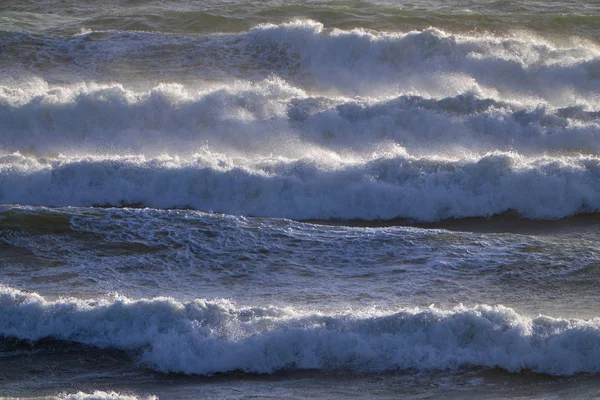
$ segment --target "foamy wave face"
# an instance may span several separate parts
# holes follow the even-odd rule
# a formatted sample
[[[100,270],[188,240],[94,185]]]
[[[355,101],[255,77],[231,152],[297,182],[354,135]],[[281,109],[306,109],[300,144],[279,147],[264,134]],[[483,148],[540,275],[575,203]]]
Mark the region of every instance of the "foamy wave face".
[[[384,85],[403,90],[413,90],[433,96],[448,96],[471,88],[482,87],[508,97],[517,94],[537,95],[542,98],[559,100],[557,94],[572,89],[591,95],[598,92],[600,82],[596,74],[600,49],[589,43],[580,43],[571,47],[561,48],[534,37],[509,37],[501,38],[485,35],[478,37],[456,35],[432,28],[422,31],[398,34],[388,33],[370,33],[359,29],[351,31],[325,30],[322,24],[312,21],[300,20],[284,25],[265,25],[251,31],[263,50],[273,47],[278,51],[285,49],[289,59],[297,60],[296,69],[302,72],[308,72],[318,86],[334,87],[345,92],[374,93],[369,88],[375,87],[375,92],[380,93]]]
[[[339,369],[376,372],[401,369],[414,369],[419,371],[473,367],[501,368],[513,372],[524,370],[557,375],[569,375],[581,372],[600,372],[600,320],[557,319],[543,316],[528,318],[502,306],[459,307],[446,311],[431,308],[424,310],[400,310],[393,312],[364,311],[338,314],[309,313],[287,308],[246,308],[223,300],[209,301],[199,299],[185,304],[164,298],[134,301],[124,298],[110,300],[84,301],[68,299],[50,302],[35,294],[27,294],[4,286],[0,292],[0,305],[3,316],[0,325],[0,336],[34,342],[47,337],[93,346],[140,352],[142,361],[158,371],[192,374],[210,374],[240,370],[255,373],[268,373],[288,369]]]
[[[71,394],[63,394],[55,398],[58,400],[158,400],[158,397],[154,396],[144,397],[140,397],[132,395],[121,394],[116,392],[95,391],[91,393],[79,392]]]
[[[1,146],[7,151],[17,151],[42,155],[62,153],[131,153],[154,154],[164,152],[189,155],[204,146],[243,153],[288,155],[295,158],[312,157],[316,148],[335,151],[371,152],[394,142],[417,154],[446,154],[456,151],[488,152],[498,150],[528,153],[567,152],[600,153],[600,109],[592,104],[558,108],[538,102],[509,102],[486,98],[471,92],[444,98],[431,98],[415,95],[404,95],[381,99],[356,99],[314,96],[280,79],[269,79],[255,83],[242,82],[205,88],[185,86],[180,84],[163,84],[146,91],[128,89],[119,84],[105,85],[96,84],[50,85],[43,81],[35,80],[22,87],[0,86],[0,126],[4,137]]]
[[[0,42],[7,50],[5,60],[7,71],[16,68],[54,80],[121,80],[231,79],[231,77],[256,80],[276,75],[297,85],[317,92],[376,96],[400,93],[411,93],[431,97],[453,96],[469,90],[476,90],[498,98],[537,98],[562,108],[580,101],[597,101],[600,90],[599,67],[600,50],[597,45],[584,40],[574,40],[563,46],[522,32],[506,37],[458,35],[433,28],[405,33],[369,32],[359,29],[350,31],[326,29],[321,23],[310,20],[297,20],[289,23],[261,25],[240,34],[192,36],[143,32],[111,31],[95,32],[64,38],[13,32],[0,35]]]
[[[50,206],[135,205],[164,208],[181,207],[246,215],[306,219],[356,218],[371,219],[404,217],[424,221],[475,216],[488,216],[512,209],[529,218],[555,218],[599,210],[598,159],[600,152],[600,83],[598,71],[600,50],[596,45],[575,40],[562,47],[537,38],[456,35],[436,29],[403,33],[330,30],[315,21],[301,20],[279,25],[261,25],[242,33],[190,37],[142,32],[92,32],[69,38],[5,34],[0,41],[6,41],[16,68],[34,52],[48,71],[63,71],[70,77],[63,83],[51,83],[39,77],[17,82],[0,78],[0,129],[4,137],[0,147],[0,202]],[[123,78],[119,70],[135,74],[127,86],[116,82]],[[151,83],[164,77],[176,83],[141,84],[149,75]],[[73,63],[60,58],[66,47]],[[81,68],[82,76],[68,68]]]
[[[250,216],[284,217],[298,219],[389,219],[400,217],[423,221],[478,216],[489,216],[512,209],[528,218],[559,218],[579,213],[600,211],[600,189],[597,184],[600,171],[600,161],[597,157],[527,158],[508,153],[494,153],[481,157],[453,160],[436,157],[414,158],[400,150],[396,154],[378,155],[370,159],[341,160],[309,159],[290,160],[284,158],[262,159],[233,159],[218,153],[203,152],[185,160],[166,156],[155,158],[139,156],[42,159],[29,157],[17,153],[0,157],[0,202],[7,203],[55,206],[136,205],[160,208],[186,208]]]

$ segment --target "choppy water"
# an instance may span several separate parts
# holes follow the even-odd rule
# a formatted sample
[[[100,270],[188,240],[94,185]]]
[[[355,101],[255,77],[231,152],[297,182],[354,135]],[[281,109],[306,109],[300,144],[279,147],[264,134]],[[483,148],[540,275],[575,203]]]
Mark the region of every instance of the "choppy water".
[[[593,398],[600,394],[600,314],[597,291],[600,280],[600,5],[595,1],[422,1],[411,3],[376,1],[253,2],[175,1],[64,2],[47,0],[2,2],[0,16],[0,396],[14,397],[191,399],[200,397],[381,398]]]

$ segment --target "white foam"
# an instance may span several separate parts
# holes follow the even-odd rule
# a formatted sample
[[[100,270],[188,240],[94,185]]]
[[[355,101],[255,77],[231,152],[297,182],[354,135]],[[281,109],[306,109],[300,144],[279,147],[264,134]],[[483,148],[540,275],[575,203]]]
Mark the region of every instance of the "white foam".
[[[35,80],[19,86],[0,86],[0,127],[4,134],[1,147],[10,152],[15,151],[38,154],[110,154],[129,153],[154,154],[165,152],[188,155],[206,146],[243,154],[309,156],[316,148],[336,151],[371,152],[375,148],[395,143],[420,154],[451,152],[458,149],[480,152],[499,150],[530,153],[569,152],[600,153],[600,111],[597,104],[585,103],[564,108],[557,108],[536,101],[526,102],[499,101],[470,92],[455,96],[436,99],[413,95],[404,95],[381,99],[359,99],[316,97],[280,79],[274,78],[252,83],[242,81],[204,88],[174,84],[162,84],[147,90],[135,90],[119,84],[84,83],[69,85],[49,85],[45,81]]]
[[[62,394],[57,397],[57,399],[62,400],[143,400],[141,399],[150,400],[158,400],[158,397],[154,396],[144,397],[140,397],[132,395],[127,395],[112,391],[108,392],[102,391],[95,391],[91,393],[79,392],[71,394]]]
[[[227,79],[232,77],[253,80],[275,75],[316,91],[377,96],[390,93],[409,92],[432,97],[453,96],[468,90],[478,90],[498,94],[501,98],[536,97],[558,106],[568,106],[578,99],[597,100],[600,84],[597,73],[599,65],[600,49],[596,44],[581,40],[560,46],[545,39],[521,32],[506,36],[480,35],[460,35],[433,28],[403,33],[326,29],[321,23],[310,20],[296,20],[288,23],[262,25],[240,34],[187,36],[145,32],[110,31],[86,33],[69,38],[58,38],[17,33],[1,38],[7,47],[20,50],[7,56],[7,68],[20,69],[61,81],[72,79],[132,80]],[[31,59],[38,60],[39,69],[32,68]],[[65,52],[70,56],[68,63],[63,60]],[[25,46],[22,42],[39,44]]]
[[[71,393],[62,393],[56,396],[39,397],[39,399],[50,400],[158,400],[158,396],[138,396],[120,393],[112,391],[103,391],[97,390],[90,393],[83,392]],[[0,397],[3,400],[20,400],[19,399],[11,397],[6,398]]]
[[[478,216],[489,216],[512,209],[528,218],[560,218],[584,212],[600,212],[600,189],[596,183],[600,168],[600,158],[591,156],[530,158],[510,153],[493,153],[456,160],[439,157],[414,157],[401,152],[388,154],[374,154],[372,158],[349,160],[314,158],[292,159],[278,158],[257,160],[234,158],[218,153],[204,152],[187,159],[165,156],[154,158],[127,156],[66,157],[54,159],[35,158],[17,153],[0,157],[0,203],[57,206],[125,205],[134,204],[156,208],[185,208],[247,216],[283,217],[295,219],[388,219],[402,217],[425,221]]]
[[[553,318],[546,316],[530,318],[502,306],[457,307],[451,310],[427,309],[401,309],[393,311],[361,310],[336,314],[325,314],[288,308],[240,307],[226,300],[209,301],[200,299],[185,303],[166,298],[131,300],[123,297],[86,301],[71,299],[48,301],[36,294],[29,294],[7,287],[0,288],[0,306],[3,317],[0,321],[0,335],[33,341],[48,337],[94,346],[142,352],[142,361],[158,371],[192,374],[210,374],[240,370],[255,373],[270,373],[284,369],[340,369],[375,372],[402,369],[412,369],[421,371],[473,367],[501,368],[515,373],[524,370],[557,375],[569,375],[581,372],[600,373],[600,319],[586,320]]]
[[[100,51],[108,42],[121,57],[130,54],[132,44],[147,43],[132,52],[146,58],[150,49],[181,45],[200,51],[227,49],[214,70],[225,71],[226,83],[192,82],[174,74],[174,83],[132,87],[113,82],[50,83],[40,77],[21,80],[0,79],[0,203],[54,206],[79,206],[137,204],[157,208],[189,208],[234,214],[301,219],[359,218],[368,219],[410,218],[423,221],[489,215],[514,210],[529,218],[560,218],[583,212],[598,212],[600,204],[597,180],[600,149],[600,83],[597,72],[600,50],[592,44],[574,41],[562,47],[539,38],[456,35],[436,29],[403,33],[329,30],[316,21],[300,20],[285,24],[261,26],[240,34],[185,37],[182,45],[177,35],[137,32],[92,32],[66,40],[78,49],[93,46],[92,62],[95,53],[110,58],[113,53]],[[104,71],[94,78],[114,76]],[[241,75],[231,70],[244,65]],[[205,71],[198,63],[192,70]],[[181,57],[194,61],[185,51]],[[97,70],[86,64],[84,70]]]

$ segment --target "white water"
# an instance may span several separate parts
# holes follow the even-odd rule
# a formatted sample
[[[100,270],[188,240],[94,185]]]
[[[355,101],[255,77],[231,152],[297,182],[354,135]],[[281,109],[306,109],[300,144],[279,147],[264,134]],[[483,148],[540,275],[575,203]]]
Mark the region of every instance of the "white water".
[[[56,17],[44,16],[47,4],[19,3],[28,12],[0,13],[0,125],[0,267],[0,343],[9,379],[1,386],[11,394],[54,393],[69,387],[59,398],[132,399],[155,384],[173,396],[181,387],[172,375],[149,374],[140,364],[158,372],[202,375],[311,370],[333,372],[331,381],[346,386],[335,374],[345,371],[370,382],[350,395],[368,393],[373,375],[396,397],[395,377],[416,378],[416,396],[428,396],[427,382],[451,375],[459,380],[496,367],[528,382],[544,379],[526,372],[575,377],[563,380],[573,383],[584,373],[600,373],[600,323],[594,298],[597,274],[597,215],[562,235],[549,229],[537,235],[461,233],[407,228],[371,229],[318,226],[279,219],[410,219],[420,221],[489,216],[512,210],[527,218],[553,219],[600,211],[600,48],[589,32],[596,29],[591,18],[580,19],[590,40],[575,36],[574,21],[555,16],[547,21],[568,24],[569,33],[541,36],[507,27],[502,34],[477,29],[478,20],[493,19],[488,27],[502,26],[505,8],[497,3],[490,14],[461,8],[460,29],[452,21],[414,32],[399,23],[397,32],[331,28],[308,18],[260,25],[243,21],[225,34],[184,26],[169,32],[143,32],[130,28],[134,16],[153,27],[152,11],[117,15],[126,5],[83,13],[86,7],[58,5]],[[132,204],[155,209],[98,210],[88,206]],[[240,217],[163,209],[186,208],[232,214]],[[316,381],[316,396],[327,396],[329,385]],[[202,383],[189,397],[206,397],[203,378]],[[252,11],[258,15],[274,4],[262,4]],[[444,16],[433,6],[432,24]],[[270,380],[250,376],[249,386]],[[295,9],[278,3],[276,13]],[[96,364],[96,348],[107,355]],[[439,307],[406,308],[435,302]],[[24,25],[40,18],[39,27]],[[332,13],[337,3],[321,9]],[[137,385],[143,390],[120,391]],[[21,368],[31,374],[12,374]]]
[[[230,80],[236,78],[256,80],[277,76],[320,93],[378,96],[408,93],[431,97],[447,97],[471,90],[497,99],[528,98],[562,107],[598,101],[600,49],[596,43],[574,37],[555,42],[526,32],[517,32],[504,36],[456,34],[433,28],[401,33],[327,29],[320,23],[310,20],[296,20],[288,23],[259,25],[248,32],[194,36],[144,32],[112,31],[87,32],[70,37],[57,37],[15,32],[0,37],[0,42],[19,51],[6,55],[7,70],[18,68],[21,76],[24,72],[58,81],[94,80],[155,81],[175,81],[188,78]]]
[[[122,394],[115,392],[93,391],[95,392],[89,393],[79,392],[77,393],[60,395],[55,399],[60,400],[142,400],[140,399],[149,400],[159,400],[156,396],[141,397],[130,395]]]
[[[4,317],[0,323],[0,335],[30,341],[51,338],[104,348],[140,351],[143,362],[159,371],[192,374],[210,374],[240,370],[255,373],[270,373],[284,369],[336,369],[373,372],[380,371],[413,369],[424,371],[478,366],[497,367],[513,372],[524,370],[556,375],[568,375],[580,372],[600,372],[600,320],[559,319],[543,316],[529,318],[502,306],[457,307],[451,310],[427,309],[402,309],[393,311],[355,310],[339,314],[325,314],[288,308],[253,308],[241,307],[224,300],[207,301],[202,299],[182,303],[166,298],[148,299],[133,301],[123,297],[86,301],[71,299],[48,301],[36,294],[28,294],[3,286],[0,297],[0,307]]]
[[[511,153],[496,153],[460,160],[433,158],[418,158],[402,154],[384,155],[357,161],[298,159],[239,160],[212,153],[200,153],[187,160],[167,156],[151,158],[141,156],[61,158],[53,160],[38,159],[17,153],[0,157],[0,202],[53,206],[77,206],[139,204],[143,206],[159,208],[189,208],[230,214],[305,219],[387,219],[402,217],[425,221],[464,217],[489,216],[512,209],[528,218],[560,218],[583,212],[596,212],[600,210],[600,187],[596,181],[600,170],[600,161],[597,157],[545,158],[527,159]]]
[[[367,154],[395,143],[419,154],[445,154],[502,150],[530,153],[561,152],[599,153],[598,141],[600,133],[600,103],[580,101],[569,107],[557,108],[538,99],[508,102],[485,97],[472,91],[436,98],[420,95],[404,95],[376,98],[356,98],[315,96],[278,78],[253,83],[213,84],[207,87],[177,84],[161,84],[148,90],[129,89],[120,84],[83,83],[70,85],[51,85],[39,79],[27,82],[18,88],[12,85],[0,86],[0,126],[4,132],[3,149],[44,155],[69,152],[87,154],[132,152],[190,154],[204,146],[264,156],[274,153],[299,157],[316,156],[318,152],[352,151]]]
[[[69,37],[3,35],[2,39],[19,48],[12,66],[17,68],[29,49],[45,61],[16,80],[6,75],[0,79],[0,128],[4,136],[0,148],[0,202],[50,206],[135,205],[163,208],[187,208],[244,215],[306,219],[387,219],[401,217],[424,221],[468,217],[484,217],[511,210],[529,218],[557,218],[600,210],[598,168],[600,149],[600,49],[594,44],[573,37],[560,43],[522,33],[502,37],[458,35],[436,29],[399,33],[328,29],[313,20],[297,20],[279,25],[265,24],[242,33],[188,36],[122,31],[91,32]],[[67,50],[72,63],[31,43],[43,44],[50,52]],[[57,76],[68,72],[68,82]]]
[[[51,85],[38,80],[18,89],[5,85],[0,92],[0,125],[4,130],[3,153],[0,157],[0,202],[52,206],[75,206],[135,204],[160,208],[187,208],[244,215],[309,219],[387,219],[401,217],[424,221],[490,215],[512,210],[530,218],[560,218],[584,212],[597,212],[600,207],[598,177],[600,132],[599,109],[583,105],[560,108],[533,102],[508,102],[484,98],[471,92],[441,99],[405,95],[382,99],[314,96],[275,77],[258,83],[241,82],[195,89],[179,84],[162,84],[146,91],[130,89],[118,84],[95,84]]]

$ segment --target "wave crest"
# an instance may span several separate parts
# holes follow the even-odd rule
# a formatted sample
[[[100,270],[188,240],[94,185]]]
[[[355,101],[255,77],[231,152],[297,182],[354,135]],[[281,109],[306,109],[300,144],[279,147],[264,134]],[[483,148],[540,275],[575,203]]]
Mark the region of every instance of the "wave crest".
[[[438,156],[418,158],[408,155],[400,148],[397,153],[375,154],[375,158],[347,160],[335,159],[238,159],[206,151],[188,159],[166,156],[147,158],[140,156],[33,158],[17,153],[0,157],[0,203],[57,206],[111,206],[134,205],[158,208],[185,208],[247,216],[282,217],[302,220],[315,219],[362,219],[366,220],[404,218],[420,221],[435,221],[449,218],[486,217],[512,210],[527,218],[548,219],[565,217],[580,213],[600,211],[600,193],[596,184],[600,171],[600,161],[597,157],[529,158],[509,153],[491,153],[485,156],[458,160],[446,159]]]
[[[600,320],[557,319],[545,316],[529,318],[503,306],[457,307],[451,310],[427,309],[404,309],[390,312],[367,310],[335,314],[306,312],[290,308],[262,307],[241,307],[224,300],[211,301],[200,299],[185,303],[166,298],[131,300],[125,298],[85,301],[70,299],[48,301],[36,294],[28,294],[4,286],[0,291],[0,307],[4,317],[0,323],[0,335],[31,341],[49,337],[104,348],[112,348],[142,352],[142,361],[160,371],[202,375],[239,370],[254,373],[269,373],[286,369],[341,369],[376,372],[401,369],[424,370],[454,369],[465,367],[498,367],[513,372],[524,370],[556,375],[569,375],[581,372],[600,373]]]
[[[521,32],[506,36],[456,34],[435,28],[401,33],[354,30],[326,29],[321,23],[311,20],[296,20],[288,23],[260,25],[243,33],[193,36],[131,31],[97,31],[66,38],[19,32],[0,33],[0,45],[7,49],[3,63],[8,70],[19,69],[54,80],[62,81],[76,77],[82,80],[122,81],[207,80],[235,78],[257,80],[276,75],[306,89],[328,93],[377,96],[406,92],[435,97],[452,96],[476,87],[504,98],[519,97],[537,97],[561,107],[567,106],[580,99],[596,101],[600,86],[598,73],[600,50],[596,44],[582,40],[559,46],[545,39]]]

